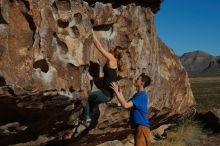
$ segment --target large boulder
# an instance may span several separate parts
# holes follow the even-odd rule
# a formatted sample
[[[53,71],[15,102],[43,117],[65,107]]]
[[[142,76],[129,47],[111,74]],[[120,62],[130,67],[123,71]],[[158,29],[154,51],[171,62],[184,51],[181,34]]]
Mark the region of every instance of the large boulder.
[[[155,30],[154,19],[154,14],[159,8],[161,0],[149,0],[138,2],[108,1],[111,3],[105,3],[92,1],[44,0],[2,0],[0,4],[0,85],[0,92],[2,109],[7,110],[16,117],[8,117],[4,112],[0,113],[5,116],[5,120],[0,120],[0,125],[4,125],[8,123],[17,122],[28,127],[26,131],[11,133],[2,136],[4,144],[12,144],[21,143],[28,145],[35,143],[39,144],[70,138],[74,133],[74,123],[82,111],[82,107],[86,100],[90,87],[86,75],[89,70],[93,72],[99,72],[99,68],[89,68],[89,65],[94,64],[102,68],[106,61],[94,46],[92,42],[91,31],[93,28],[98,38],[106,49],[115,47],[120,54],[119,63],[118,74],[123,77],[122,89],[126,98],[130,97],[136,92],[132,82],[140,73],[145,72],[152,78],[152,85],[147,89],[149,93],[149,116],[153,128],[157,127],[180,115],[194,104],[194,100],[187,74],[182,66],[180,61],[171,49],[164,44],[158,37]],[[104,139],[99,136],[108,133],[118,133],[118,136],[128,134],[125,131],[129,129],[127,122],[129,112],[118,106],[117,100],[113,99],[110,103],[100,105],[100,115],[98,123],[94,129],[89,132],[86,137],[94,137],[90,140],[86,140],[87,143],[93,141],[95,136],[98,139]],[[45,117],[50,118],[45,126]],[[27,133],[32,133],[34,136],[27,137]],[[116,137],[111,137],[105,141],[118,138]],[[26,113],[32,114],[25,118]],[[43,128],[37,128],[44,124]],[[26,135],[24,138],[22,134]]]

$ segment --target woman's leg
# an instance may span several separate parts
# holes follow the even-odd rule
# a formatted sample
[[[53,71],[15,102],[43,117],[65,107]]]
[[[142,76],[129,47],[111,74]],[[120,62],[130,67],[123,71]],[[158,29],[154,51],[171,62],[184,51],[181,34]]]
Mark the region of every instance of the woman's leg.
[[[91,113],[90,113],[91,111],[91,107],[95,105],[96,104],[98,104],[106,102],[110,100],[110,97],[109,97],[104,94],[103,93],[101,90],[97,90],[99,91],[95,91],[89,94],[88,100],[84,108],[83,115],[85,118],[90,118]]]
[[[83,118],[90,118],[90,104],[87,100],[85,107],[83,109]]]

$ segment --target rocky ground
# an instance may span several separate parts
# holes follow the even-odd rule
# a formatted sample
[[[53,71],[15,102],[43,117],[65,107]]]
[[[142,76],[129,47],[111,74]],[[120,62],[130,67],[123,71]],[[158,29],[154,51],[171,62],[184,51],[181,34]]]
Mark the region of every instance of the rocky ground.
[[[74,128],[72,120],[76,117],[78,117],[76,110],[80,109],[82,105],[79,100],[71,100],[67,98],[64,98],[60,96],[47,96],[41,99],[42,95],[37,95],[29,97],[23,97],[23,100],[16,98],[0,97],[0,114],[2,118],[0,120],[0,145],[4,146],[9,145],[14,145],[20,143],[24,143],[30,141],[25,145],[39,145],[44,144],[48,141],[67,139],[66,138],[68,132],[67,129],[72,129]]]

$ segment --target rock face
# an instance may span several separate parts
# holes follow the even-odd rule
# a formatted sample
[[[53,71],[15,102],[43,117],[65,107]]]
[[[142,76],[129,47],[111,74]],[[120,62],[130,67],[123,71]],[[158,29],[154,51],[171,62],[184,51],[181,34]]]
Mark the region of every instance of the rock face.
[[[106,61],[94,46],[92,42],[91,33],[92,27],[106,50],[115,47],[119,53],[119,63],[118,74],[124,78],[122,87],[125,97],[129,98],[134,94],[135,88],[133,85],[133,79],[143,72],[147,73],[152,79],[152,84],[149,88],[149,116],[153,128],[162,124],[181,114],[194,104],[194,100],[186,72],[172,50],[167,47],[158,37],[155,31],[154,18],[154,14],[159,8],[161,0],[144,0],[138,3],[134,2],[126,3],[115,1],[108,1],[113,4],[91,1],[45,0],[33,1],[35,0],[1,0],[0,7],[0,82],[0,93],[3,105],[11,103],[10,112],[20,110],[16,116],[24,116],[25,112],[33,114],[25,119],[13,118],[5,118],[9,120],[1,121],[1,126],[8,123],[17,122],[24,126],[29,125],[27,129],[29,133],[34,133],[35,135],[26,139],[18,140],[25,131],[11,135],[14,141],[9,141],[7,136],[3,136],[5,144],[23,143],[23,145],[38,144],[46,143],[49,141],[64,140],[72,136],[75,127],[71,126],[82,111],[82,106],[86,101],[89,89],[89,83],[86,74],[89,70],[92,72],[99,72],[99,69],[93,67],[89,69],[89,65],[96,64],[102,68]],[[128,112],[117,106],[117,102],[115,98],[111,103],[101,105],[101,112],[98,125],[94,129],[90,131],[89,135],[93,136],[112,132],[119,133],[128,129],[127,122]],[[51,125],[46,128],[41,128],[36,131],[36,127],[44,123],[41,117],[45,118],[44,111],[47,117],[51,117],[47,124]],[[67,131],[70,136],[65,137]],[[59,116],[55,115],[58,111]],[[89,139],[85,142],[90,143]],[[33,125],[33,116],[35,120]],[[34,115],[36,111],[37,116]]]
[[[189,75],[213,75],[220,74],[220,61],[219,57],[216,57],[209,54],[205,52],[201,51],[196,51],[194,52],[184,53],[180,58],[182,63]]]

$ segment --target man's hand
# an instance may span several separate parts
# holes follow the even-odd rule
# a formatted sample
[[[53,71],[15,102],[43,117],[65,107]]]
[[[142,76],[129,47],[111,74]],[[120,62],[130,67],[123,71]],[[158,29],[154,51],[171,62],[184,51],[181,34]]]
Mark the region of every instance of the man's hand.
[[[127,108],[131,108],[133,105],[134,104],[130,101],[126,101],[122,93],[122,89],[121,91],[118,85],[118,83],[114,82],[113,82],[111,83],[111,87],[116,94],[116,96],[118,99],[120,103],[123,107],[127,109]]]
[[[111,85],[111,87],[116,94],[122,96],[122,91],[118,85],[118,83],[116,82],[112,82]]]
[[[116,94],[119,93],[119,87],[116,82],[112,82],[111,85],[111,87]]]

